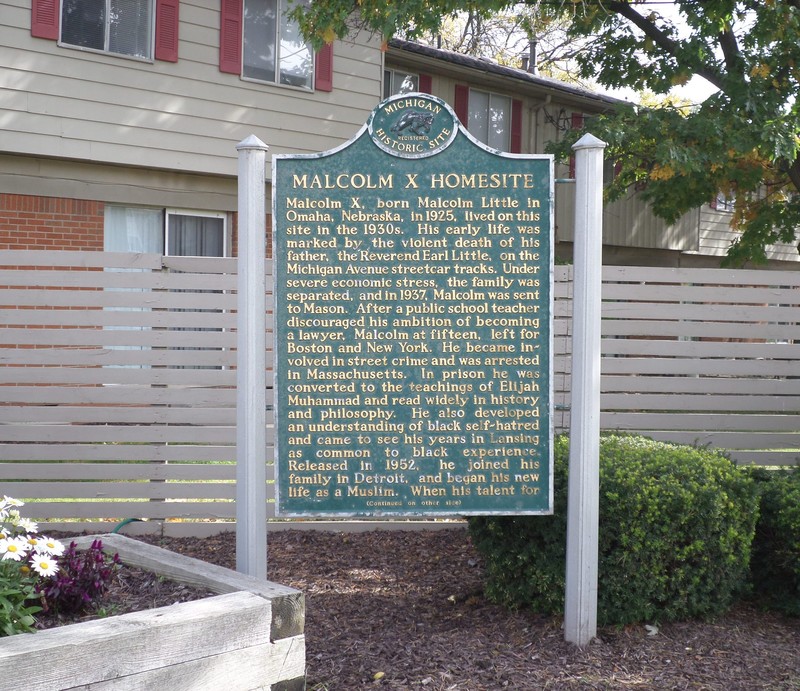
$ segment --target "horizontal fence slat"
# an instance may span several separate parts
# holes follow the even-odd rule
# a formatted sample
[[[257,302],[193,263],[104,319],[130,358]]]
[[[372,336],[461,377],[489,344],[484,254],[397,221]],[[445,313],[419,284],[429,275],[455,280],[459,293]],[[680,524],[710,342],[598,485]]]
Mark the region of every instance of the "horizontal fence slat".
[[[180,482],[146,481],[110,482],[101,481],[19,482],[12,482],[3,483],[3,491],[10,496],[32,499],[55,499],[59,498],[112,500],[121,499],[137,499],[160,500],[174,499],[215,500],[230,500],[235,498],[235,482]]]
[[[116,518],[120,521],[129,518],[168,519],[188,519],[195,520],[235,518],[235,501],[186,502],[178,501],[140,501],[136,502],[126,501],[71,501],[67,502],[31,501],[26,504],[26,517],[38,521],[64,518],[79,519]]]
[[[60,404],[107,406],[112,405],[178,405],[196,407],[236,406],[236,388],[215,388],[184,386],[166,387],[140,386],[136,385],[124,386],[93,386],[71,387],[49,386],[20,386],[0,386],[0,399],[6,404],[37,404],[50,406]]]
[[[236,411],[234,407],[221,408],[152,405],[140,406],[120,405],[100,406],[101,407],[64,405],[50,406],[0,406],[0,424],[26,424],[35,419],[37,424],[67,424],[86,425],[111,424],[140,425],[172,425],[233,426],[236,421]]]
[[[607,429],[632,430],[660,428],[665,430],[736,431],[759,433],[774,432],[797,432],[797,442],[800,443],[800,430],[797,423],[798,419],[796,415],[736,414],[729,412],[722,414],[692,413],[672,413],[668,415],[661,413],[632,413],[603,411],[601,415],[601,425]]]
[[[236,373],[234,369],[176,369],[158,368],[61,366],[53,364],[49,366],[32,367],[11,365],[0,369],[0,392],[5,385],[25,384],[46,386],[53,385],[73,385],[77,388],[83,386],[120,385],[179,386],[236,386]]]
[[[601,408],[606,411],[619,410],[660,411],[724,411],[733,413],[740,412],[785,412],[795,414],[800,410],[800,396],[761,396],[746,394],[738,395],[694,394],[649,394],[631,392],[615,394],[601,394]]]
[[[0,464],[4,473],[10,462],[25,461],[74,461],[164,463],[178,464],[186,462],[235,462],[236,449],[232,442],[230,445],[163,443],[98,443],[14,443],[0,446],[0,460],[7,465]],[[267,459],[271,461],[273,449],[267,445]]]
[[[25,478],[46,478],[51,481],[62,480],[190,480],[198,481],[235,480],[235,467],[234,463],[130,463],[74,463],[70,462],[52,463],[16,463],[0,462],[0,481],[21,481]]]
[[[601,392],[644,393],[687,393],[703,394],[714,393],[720,395],[738,394],[751,396],[782,397],[799,394],[800,386],[797,380],[770,378],[742,377],[717,377],[700,375],[682,376],[675,375],[657,376],[604,374],[601,380]],[[568,390],[570,381],[563,381],[564,386]]]

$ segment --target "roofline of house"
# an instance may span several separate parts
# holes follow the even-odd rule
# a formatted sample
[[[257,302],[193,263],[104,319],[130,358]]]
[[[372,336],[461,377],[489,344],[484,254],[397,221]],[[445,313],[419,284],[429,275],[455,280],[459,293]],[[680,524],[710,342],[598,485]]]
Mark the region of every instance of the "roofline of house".
[[[389,52],[396,57],[401,57],[421,65],[434,60],[446,63],[457,71],[472,72],[480,72],[490,75],[523,83],[545,93],[575,99],[583,103],[592,103],[596,108],[605,109],[630,102],[618,98],[590,91],[586,89],[557,80],[536,75],[521,69],[501,65],[486,59],[478,58],[393,37],[388,44]]]

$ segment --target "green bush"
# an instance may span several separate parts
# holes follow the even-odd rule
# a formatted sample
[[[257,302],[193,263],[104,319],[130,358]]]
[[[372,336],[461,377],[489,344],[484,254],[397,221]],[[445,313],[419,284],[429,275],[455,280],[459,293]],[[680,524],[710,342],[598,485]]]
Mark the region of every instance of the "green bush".
[[[756,469],[751,472],[757,482],[761,495],[761,509],[753,543],[751,565],[751,579],[754,597],[768,607],[795,616],[800,616],[800,469],[767,470]]]
[[[600,493],[598,623],[602,625],[704,618],[726,610],[746,584],[751,544],[759,508],[755,482],[723,455],[706,450],[663,443],[637,436],[602,436],[600,447]],[[565,584],[568,440],[562,437],[555,439],[554,516],[480,517],[470,519],[470,534],[485,563],[485,588],[488,598],[511,607],[529,606],[545,614],[563,614]]]

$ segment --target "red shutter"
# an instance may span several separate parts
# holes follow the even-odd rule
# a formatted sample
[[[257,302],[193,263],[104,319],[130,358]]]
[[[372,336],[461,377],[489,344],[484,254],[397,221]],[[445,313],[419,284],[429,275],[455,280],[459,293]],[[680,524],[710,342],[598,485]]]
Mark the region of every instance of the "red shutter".
[[[315,69],[315,89],[324,92],[331,92],[333,89],[333,44],[331,43],[323,46],[318,52],[316,56]]]
[[[31,35],[35,37],[53,40],[58,40],[59,36],[59,0],[32,0],[31,9]]]
[[[464,127],[468,127],[469,101],[469,87],[465,85],[456,84],[455,88],[454,109],[456,115]]]
[[[240,75],[242,63],[242,0],[221,0],[220,35],[220,53],[219,68],[221,72],[230,73]]]
[[[512,100],[511,115],[510,148],[510,153],[522,153],[522,119],[523,105],[521,100]]]
[[[419,78],[418,85],[419,92],[427,94],[432,94],[432,76],[428,74],[419,74]]]
[[[571,116],[571,129],[575,130],[578,129],[582,129],[584,125],[584,114],[573,112]],[[575,178],[575,156],[571,155],[569,162],[569,178]]]
[[[179,12],[179,0],[156,0],[155,47],[155,59],[173,62],[178,62]]]

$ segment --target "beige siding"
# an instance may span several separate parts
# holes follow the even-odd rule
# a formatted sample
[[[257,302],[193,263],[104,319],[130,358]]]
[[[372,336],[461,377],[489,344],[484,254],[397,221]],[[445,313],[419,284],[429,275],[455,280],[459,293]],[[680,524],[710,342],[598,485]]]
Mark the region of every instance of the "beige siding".
[[[331,148],[354,135],[380,97],[382,58],[378,42],[363,36],[356,42],[336,42],[334,49],[334,92],[322,93],[250,82],[218,71],[219,31],[219,0],[182,0],[179,62],[147,62],[59,47],[55,42],[30,37],[30,4],[0,0],[0,13],[4,25],[0,37],[0,93],[0,152],[232,176],[236,171],[236,144],[253,133],[269,145],[271,153],[320,151]]]
[[[738,235],[730,226],[732,218],[732,213],[713,209],[708,205],[704,205],[699,211],[700,222],[699,245],[698,250],[704,255],[724,256]],[[767,248],[767,257],[771,260],[796,262],[800,261],[800,256],[797,246],[790,243],[778,243]]]

